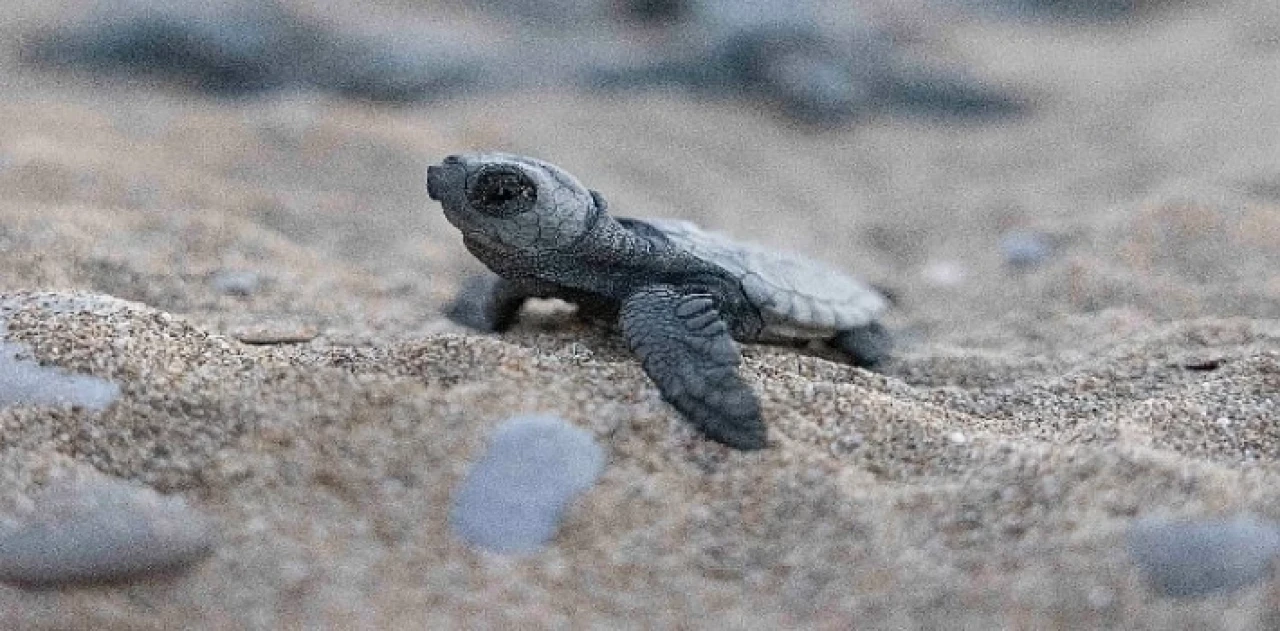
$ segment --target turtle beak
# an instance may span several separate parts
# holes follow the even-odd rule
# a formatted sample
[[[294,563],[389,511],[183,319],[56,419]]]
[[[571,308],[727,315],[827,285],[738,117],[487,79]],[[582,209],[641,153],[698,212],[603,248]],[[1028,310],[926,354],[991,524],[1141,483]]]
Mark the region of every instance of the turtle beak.
[[[461,158],[455,155],[451,155],[443,159],[440,165],[427,167],[427,187],[429,197],[436,201],[441,201],[447,187],[451,172],[459,169],[463,164]]]

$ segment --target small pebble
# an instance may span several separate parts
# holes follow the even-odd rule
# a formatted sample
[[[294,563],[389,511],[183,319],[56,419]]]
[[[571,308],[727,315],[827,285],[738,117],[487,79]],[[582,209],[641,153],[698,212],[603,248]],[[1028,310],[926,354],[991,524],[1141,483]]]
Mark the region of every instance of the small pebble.
[[[180,498],[162,496],[149,489],[103,478],[53,487],[34,498],[32,512],[19,520],[19,525],[0,534],[0,581],[31,587],[52,587],[75,584],[114,582],[180,570],[207,556],[213,549],[213,530],[209,522]]]
[[[1041,265],[1052,255],[1053,247],[1048,238],[1041,233],[1026,231],[1015,231],[1007,233],[1000,239],[999,247],[1005,262],[1012,267],[1016,268],[1025,269]]]
[[[26,349],[21,345],[4,341],[5,323],[0,319],[0,409],[16,405],[67,405],[85,408],[94,411],[105,409],[120,396],[120,388],[116,384],[96,377],[68,373],[58,369],[41,365],[37,362],[19,357]]]
[[[1225,362],[1222,358],[1202,358],[1189,360],[1183,363],[1182,367],[1188,370],[1203,372],[1208,372],[1220,369]]]
[[[255,325],[240,328],[232,332],[233,336],[242,343],[253,345],[268,345],[299,344],[313,341],[319,334],[319,330],[315,327],[303,325]]]
[[[1129,554],[1153,587],[1162,594],[1175,597],[1193,597],[1218,592],[1230,592],[1257,582],[1269,574],[1272,562],[1280,551],[1280,532],[1274,524],[1262,521],[1248,515],[1240,515],[1232,518],[1177,521],[1153,518],[1139,521],[1131,527],[1128,538]]]
[[[261,279],[258,273],[251,271],[244,271],[224,270],[217,273],[212,277],[211,282],[214,288],[222,294],[237,296],[249,296],[257,292],[261,284]]]
[[[529,415],[510,418],[496,430],[484,455],[474,464],[454,497],[450,520],[454,534],[480,548],[499,553],[532,553],[555,537],[566,508],[574,498],[594,484],[605,464],[605,453],[591,434],[557,417],[548,415]]]

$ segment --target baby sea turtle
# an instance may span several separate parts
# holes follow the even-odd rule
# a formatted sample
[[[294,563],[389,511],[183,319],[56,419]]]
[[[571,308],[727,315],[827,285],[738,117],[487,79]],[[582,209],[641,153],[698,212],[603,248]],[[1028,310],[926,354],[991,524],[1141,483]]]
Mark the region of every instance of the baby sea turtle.
[[[887,298],[871,287],[810,259],[736,242],[683,221],[617,218],[608,214],[604,198],[555,165],[532,158],[500,153],[449,156],[427,171],[428,195],[441,203],[446,219],[461,231],[466,248],[498,276],[465,290],[450,315],[476,328],[498,332],[510,326],[523,302],[530,297],[555,297],[577,304],[587,313],[616,317],[626,342],[667,401],[710,438],[739,449],[759,449],[767,443],[758,400],[737,371],[741,356],[735,341],[829,340],[859,365],[870,366],[886,356],[891,340],[877,319],[888,306]]]
[[[88,4],[85,17],[73,24],[24,34],[20,52],[26,62],[44,66],[81,68],[100,73],[132,74],[167,79],[213,94],[230,97],[306,85],[350,97],[380,102],[409,102],[427,100],[478,89],[488,80],[485,55],[453,47],[441,31],[414,32],[415,37],[366,37],[332,28],[328,23],[292,9],[297,3],[276,0],[97,0]]]
[[[939,64],[900,42],[896,35],[846,2],[785,0],[742,2],[738,0],[685,0],[667,8],[669,38],[662,40],[659,58],[647,63],[602,67],[586,76],[588,87],[611,90],[632,89],[655,85],[683,87],[701,93],[737,94],[777,105],[792,120],[819,127],[842,125],[880,109],[915,111],[934,115],[991,118],[1020,115],[1031,103],[1020,94],[986,83],[955,64]],[[626,6],[640,7],[650,3],[630,0]]]

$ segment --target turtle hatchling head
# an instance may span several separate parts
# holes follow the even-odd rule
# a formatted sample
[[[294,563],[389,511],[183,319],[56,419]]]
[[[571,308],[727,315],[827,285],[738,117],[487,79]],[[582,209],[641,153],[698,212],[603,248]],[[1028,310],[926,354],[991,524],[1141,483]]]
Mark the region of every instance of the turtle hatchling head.
[[[497,153],[451,155],[427,170],[428,196],[441,203],[446,219],[466,236],[489,249],[510,254],[529,249],[545,252],[569,246],[591,227],[597,213],[601,211],[590,191],[572,176],[554,165],[527,157]]]

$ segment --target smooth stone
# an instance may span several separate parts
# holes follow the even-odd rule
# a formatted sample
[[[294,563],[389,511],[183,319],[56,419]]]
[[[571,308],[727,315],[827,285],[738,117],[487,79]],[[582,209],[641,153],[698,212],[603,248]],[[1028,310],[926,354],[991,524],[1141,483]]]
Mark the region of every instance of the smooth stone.
[[[454,497],[449,523],[455,534],[472,545],[494,552],[509,554],[534,552],[555,537],[566,509],[573,499],[593,485],[605,466],[605,453],[590,433],[552,415],[513,416],[496,430],[484,455],[474,464]]]
[[[0,534],[0,581],[28,587],[54,587],[66,585],[114,582],[176,572],[209,555],[214,547],[213,528],[209,521],[180,498],[162,496],[153,490],[107,479],[55,486],[35,498],[32,512],[19,520],[19,525]]]
[[[1231,518],[1176,521],[1154,518],[1139,521],[1131,527],[1128,537],[1128,548],[1131,556],[1150,584],[1162,594],[1175,597],[1190,597],[1234,591],[1259,581],[1270,573],[1272,563],[1280,550],[1280,533],[1275,524],[1262,521],[1250,515],[1240,515]]]
[[[1004,261],[1009,265],[1016,268],[1029,268],[1037,266],[1048,260],[1053,253],[1053,246],[1049,239],[1041,233],[1024,231],[1007,232],[1000,240],[999,245]]]
[[[59,369],[40,365],[38,362],[18,357],[26,350],[24,345],[3,341],[6,330],[4,319],[0,319],[0,409],[16,405],[69,405],[96,411],[104,409],[120,397],[120,387],[109,381],[86,375],[70,374]]]
[[[261,277],[257,272],[249,271],[224,270],[218,272],[211,277],[211,285],[219,292],[227,295],[242,296],[249,296],[257,292],[261,284]]]

